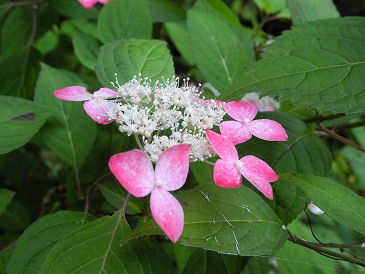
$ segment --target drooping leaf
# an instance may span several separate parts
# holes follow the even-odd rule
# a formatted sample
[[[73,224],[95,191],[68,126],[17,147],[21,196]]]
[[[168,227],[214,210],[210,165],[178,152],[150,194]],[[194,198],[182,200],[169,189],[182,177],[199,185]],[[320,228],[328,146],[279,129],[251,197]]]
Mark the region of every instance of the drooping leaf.
[[[11,201],[12,199],[15,194],[15,192],[8,190],[9,189],[0,188],[0,216],[3,213]]]
[[[75,27],[72,37],[72,41],[75,51],[75,53],[78,58],[83,65],[92,70],[95,70],[97,58],[97,56],[100,44],[99,44],[98,40],[91,35],[84,32]]]
[[[43,143],[59,157],[68,164],[74,167],[80,167],[91,150],[96,136],[96,124],[85,112],[81,103],[64,101],[56,98],[53,94],[54,91],[68,86],[79,85],[86,86],[76,76],[69,72],[59,70],[42,64],[41,72],[37,82],[35,93],[35,101],[44,106],[49,110],[51,114],[49,119],[45,126],[40,130],[39,135]]]
[[[130,229],[127,222],[119,216],[119,211],[112,216],[106,216],[89,223],[75,230],[62,239],[59,244],[50,251],[40,273],[70,273],[76,270],[80,273],[112,273],[116,271],[123,273],[151,273],[150,265],[138,240],[131,241],[121,246],[120,240]]]
[[[5,154],[26,144],[38,131],[42,127],[48,116],[48,111],[43,107],[31,101],[19,98],[7,96],[0,96],[0,107],[1,111],[0,122],[0,154]]]
[[[310,22],[296,26],[291,30],[286,32],[274,42],[262,56],[262,60],[247,70],[237,82],[227,88],[222,94],[220,99],[225,100],[240,99],[246,93],[254,91],[260,92],[264,95],[279,95],[279,100],[290,100],[292,104],[300,104],[310,109],[315,108],[322,112],[327,111],[334,113],[355,113],[363,111],[365,107],[365,82],[361,76],[365,73],[365,53],[364,49],[365,31],[364,26],[365,18],[353,17],[330,19]]]
[[[191,190],[179,192],[176,197],[183,206],[185,217],[185,226],[180,241],[183,245],[199,247],[208,250],[217,251],[221,253],[248,256],[270,254],[282,247],[286,239],[286,233],[282,228],[282,224],[270,207],[255,193],[243,185],[237,189],[227,189],[218,187],[213,185],[201,185]],[[125,241],[142,236],[163,233],[152,219],[151,221],[141,225],[135,229],[122,240]]]
[[[107,183],[102,183],[98,184],[98,186],[103,195],[108,202],[117,209],[123,208],[122,207],[123,203],[124,203],[128,193],[127,192],[118,182],[105,182]],[[140,213],[141,211],[142,204],[142,200],[136,198],[132,196],[129,200],[126,209],[126,213],[130,215],[134,215]]]
[[[253,51],[248,38],[242,33],[233,31],[224,20],[205,12],[194,10],[189,10],[187,20],[188,32],[192,52],[198,67],[208,82],[210,82],[217,90],[221,91],[236,81],[243,72],[244,67],[252,63],[254,59]]]
[[[291,183],[301,188],[313,202],[317,206],[322,210],[330,217],[341,224],[364,235],[365,235],[365,228],[364,224],[365,220],[365,199],[347,188],[326,178],[301,174],[296,175],[286,174],[280,176],[282,180],[286,180]]]
[[[153,81],[157,80],[162,81],[162,75],[165,79],[170,78],[174,75],[174,68],[172,58],[166,47],[166,42],[155,40],[142,40],[130,39],[128,40],[121,40],[113,42],[101,47],[97,62],[96,73],[99,80],[105,87],[113,88],[111,82],[116,82],[116,74],[120,84],[123,84],[130,80],[135,76],[149,77]]]
[[[117,40],[126,38],[149,39],[151,38],[152,30],[152,26],[151,17],[145,0],[137,0],[133,1],[125,0],[113,0],[106,4],[102,9],[98,18],[98,30],[101,41],[105,44]]]
[[[315,0],[309,0],[305,1],[297,0],[287,0],[287,4],[290,11],[292,20],[294,24],[298,24],[310,21],[321,20],[319,19],[336,18],[340,16],[332,0],[323,0],[319,1]]]
[[[150,13],[152,18],[152,22],[177,22],[185,19],[186,15],[184,9],[178,4],[168,0],[148,0],[147,2]]]
[[[82,212],[70,211],[59,211],[59,212],[45,216],[39,219],[26,229],[17,242],[15,250],[7,268],[8,273],[37,273],[43,264],[47,255],[53,247],[57,245],[65,236],[74,230],[95,219],[96,218],[90,215],[86,215]]]

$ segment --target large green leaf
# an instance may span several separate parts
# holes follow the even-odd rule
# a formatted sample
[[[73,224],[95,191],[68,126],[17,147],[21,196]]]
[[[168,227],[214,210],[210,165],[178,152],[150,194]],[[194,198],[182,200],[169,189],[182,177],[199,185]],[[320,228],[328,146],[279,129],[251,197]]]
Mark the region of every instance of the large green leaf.
[[[148,10],[147,4],[145,0],[136,0],[132,1],[126,0],[111,0],[108,4],[103,7],[98,18],[98,28],[99,36],[103,43],[106,43],[125,38],[134,38],[147,39],[151,38],[152,30],[152,26],[151,17]]]
[[[362,112],[365,107],[365,82],[362,76],[365,72],[365,27],[365,18],[349,17],[315,21],[296,26],[293,30],[286,32],[273,43],[263,55],[263,59],[247,70],[239,80],[224,91],[220,99],[225,100],[240,99],[246,93],[254,91],[264,93],[261,95],[279,95],[279,100],[289,100],[294,104],[301,104],[308,108],[315,108],[321,111],[328,111],[332,113],[351,113]]]
[[[314,0],[308,0],[304,1],[300,0],[287,0],[287,4],[289,9],[291,13],[291,17],[294,24],[304,23],[304,22],[317,20],[331,18],[336,18],[340,16],[337,10],[335,5],[333,4],[332,0],[320,0],[322,1]]]
[[[1,111],[0,122],[0,154],[5,154],[26,144],[38,131],[42,126],[46,120],[48,115],[47,109],[31,101],[19,98],[7,96],[0,96],[0,107]]]
[[[94,70],[96,66],[97,55],[99,48],[100,44],[98,40],[91,35],[84,32],[75,27],[73,33],[72,37],[72,41],[76,55],[82,64],[92,70]]]
[[[284,245],[286,238],[286,232],[282,229],[282,224],[270,207],[255,193],[243,185],[237,189],[230,189],[222,188],[212,185],[201,185],[191,190],[179,192],[176,197],[182,205],[185,213],[185,224],[183,233],[179,241],[184,245],[190,246],[194,246],[226,254],[230,254],[248,256],[260,255],[273,253]],[[154,234],[161,234],[161,231],[155,222],[153,220],[139,226],[124,238],[124,241],[137,237]]]
[[[59,243],[65,236],[74,230],[95,219],[96,218],[90,215],[86,215],[82,212],[70,211],[59,211],[59,212],[45,216],[39,219],[26,229],[17,242],[12,258],[11,258],[7,269],[8,273],[37,273],[43,264],[47,255],[53,247]]]
[[[365,199],[347,188],[326,178],[301,174],[296,175],[286,174],[281,175],[281,180],[286,180],[295,185],[301,188],[312,201],[316,205],[330,217],[341,224],[364,235],[365,235]]]
[[[177,22],[185,19],[186,15],[184,10],[181,5],[180,5],[169,0],[148,0],[147,2],[149,10],[151,14],[152,20],[154,22]]]
[[[39,133],[42,142],[58,156],[68,164],[76,168],[80,167],[91,150],[96,136],[96,124],[85,112],[81,104],[77,102],[69,102],[58,99],[52,94],[55,90],[69,86],[78,85],[84,85],[79,79],[71,73],[53,68],[46,65],[42,64],[41,72],[37,82],[35,93],[35,101],[44,106],[49,110],[51,114],[49,120]]]
[[[253,51],[248,38],[243,34],[234,30],[223,20],[211,14],[197,10],[191,10],[188,12],[187,25],[191,48],[198,67],[205,77],[207,81],[211,83],[214,87],[220,91],[224,90],[226,87],[236,81],[243,72],[244,66],[252,63],[254,59]]]
[[[9,189],[0,188],[0,216],[3,213],[11,201],[12,199],[15,194],[15,192],[8,190]]]
[[[58,12],[58,13],[68,17],[74,18],[91,19],[96,19],[98,16],[98,12],[97,8],[94,7],[90,9],[85,9],[78,1],[70,0],[52,0],[51,2],[50,0],[51,7]]]
[[[162,81],[162,75],[165,79],[170,78],[174,75],[174,68],[172,58],[166,47],[166,42],[155,40],[142,40],[131,39],[127,40],[121,40],[113,42],[101,47],[97,62],[96,72],[99,80],[105,87],[113,88],[112,82],[115,82],[116,76],[117,75],[119,83],[123,84],[140,74],[143,78],[148,77],[152,79],[152,81],[158,80]]]
[[[149,263],[137,239],[120,246],[120,240],[124,235],[130,231],[128,224],[119,214],[122,214],[118,212],[111,216],[107,216],[87,224],[75,230],[62,239],[62,241],[50,251],[40,273],[70,273],[74,272],[81,273],[149,273],[151,272]]]

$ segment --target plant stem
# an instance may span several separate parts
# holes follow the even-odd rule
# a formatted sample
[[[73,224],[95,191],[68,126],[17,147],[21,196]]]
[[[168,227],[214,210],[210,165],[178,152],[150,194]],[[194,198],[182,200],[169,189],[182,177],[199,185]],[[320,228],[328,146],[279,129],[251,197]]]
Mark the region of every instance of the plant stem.
[[[133,134],[137,143],[138,146],[142,151],[143,149],[144,148],[139,139],[137,134],[133,133],[135,134]]]
[[[342,254],[328,249],[328,248],[332,247],[333,248],[339,248],[340,251],[343,252],[345,248],[350,248],[365,249],[362,245],[334,244],[322,244],[310,242],[308,242],[304,240],[298,238],[294,235],[288,230],[287,229],[288,236],[288,240],[295,244],[297,244],[311,249],[321,254],[324,254],[334,258],[352,263],[365,267],[365,261],[360,259]]]

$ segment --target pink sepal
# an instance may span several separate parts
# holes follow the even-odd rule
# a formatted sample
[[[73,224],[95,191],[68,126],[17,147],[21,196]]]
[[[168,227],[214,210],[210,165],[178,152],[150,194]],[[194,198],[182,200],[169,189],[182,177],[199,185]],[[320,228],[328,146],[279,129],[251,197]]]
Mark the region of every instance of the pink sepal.
[[[116,96],[118,95],[118,92],[111,90],[107,88],[102,88],[97,91],[93,93],[93,97],[96,98],[100,97],[104,99]]]
[[[114,107],[114,103],[111,101],[104,100],[100,99],[94,99],[84,103],[84,109],[89,116],[95,121],[100,124],[101,124],[105,125],[111,123],[115,120],[108,117],[108,112],[110,109]]]
[[[114,175],[121,184],[128,192],[137,197],[143,197],[147,195],[151,192],[154,187],[154,172],[151,161],[146,153],[140,150],[135,149],[130,151],[117,154],[112,156],[109,160],[108,164],[110,169]]]
[[[279,178],[275,172],[267,163],[256,157],[251,155],[247,155],[240,159],[243,164],[239,172],[251,183],[261,192],[270,199],[273,199],[273,194],[272,187],[269,182],[274,182]]]
[[[219,159],[220,160],[217,160],[214,166],[214,173],[213,171],[214,180],[215,184],[221,187],[236,188],[240,186],[242,182],[242,178],[240,173],[236,166],[232,163],[229,163],[223,160]]]
[[[84,8],[89,9],[93,7],[98,1],[99,0],[77,0],[81,3],[80,4],[84,6]]]
[[[92,99],[92,95],[88,92],[87,92],[85,87],[79,86],[72,86],[57,90],[54,92],[54,96],[60,99],[70,101],[85,101],[90,100]]]
[[[272,120],[266,119],[258,119],[260,120],[255,120],[250,122],[247,126],[249,131],[255,136],[258,138],[268,141],[287,141],[288,137],[284,128],[277,122]]]
[[[235,145],[242,143],[250,139],[252,136],[247,126],[240,122],[234,121],[225,121],[221,123],[219,127],[220,127],[221,134],[226,137]]]
[[[162,153],[158,160],[156,164],[155,170],[155,174],[156,180],[159,180],[164,184],[160,186],[166,190],[171,191],[176,190],[183,186],[187,178],[189,168],[190,146],[187,144],[180,144],[169,148]]]
[[[257,110],[255,106],[246,102],[238,101],[232,101],[234,102],[230,102],[223,104],[223,107],[227,114],[237,121],[242,122],[246,119],[249,121],[253,120],[257,113]]]
[[[206,134],[207,138],[215,151],[223,160],[227,161],[234,162],[238,160],[238,154],[236,149],[233,143],[225,137],[210,130],[206,130]]]
[[[175,197],[165,190],[161,188],[155,187],[151,194],[150,205],[152,214],[157,223],[167,235],[173,243],[176,243],[182,233],[184,225],[184,213],[182,208],[180,204]]]

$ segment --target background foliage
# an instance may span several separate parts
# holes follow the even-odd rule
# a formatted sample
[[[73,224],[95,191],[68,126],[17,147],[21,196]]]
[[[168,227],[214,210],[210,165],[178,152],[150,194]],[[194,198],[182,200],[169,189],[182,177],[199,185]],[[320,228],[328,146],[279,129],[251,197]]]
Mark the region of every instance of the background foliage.
[[[116,272],[157,273],[294,273],[299,267],[302,273],[364,273],[365,251],[363,246],[365,231],[364,115],[365,98],[365,6],[361,1],[301,0],[195,0],[176,1],[166,0],[112,0],[104,6],[100,4],[86,11],[76,0],[58,0],[22,1],[0,0],[0,273],[112,273]],[[121,209],[127,194],[110,173],[107,164],[109,156],[135,147],[134,141],[124,134],[119,133],[115,125],[98,126],[84,112],[81,103],[61,101],[53,96],[54,90],[73,85],[82,85],[93,91],[103,87],[113,88],[112,82],[125,83],[140,73],[155,80],[166,79],[174,75],[190,78],[192,82],[201,83],[204,97],[225,100],[240,100],[245,94],[253,91],[272,96],[281,102],[280,111],[260,113],[258,117],[272,119],[282,123],[290,139],[284,143],[268,143],[255,138],[237,147],[240,155],[252,154],[266,161],[279,175],[279,180],[273,184],[275,200],[267,201],[246,182],[238,189],[217,188],[212,181],[212,167],[204,163],[192,163],[187,184],[176,195],[185,212],[185,229],[179,242],[175,245],[167,241],[149,212],[148,199],[130,199],[123,213]],[[318,216],[305,209],[312,202],[326,213]],[[321,254],[341,260],[336,261]]]

